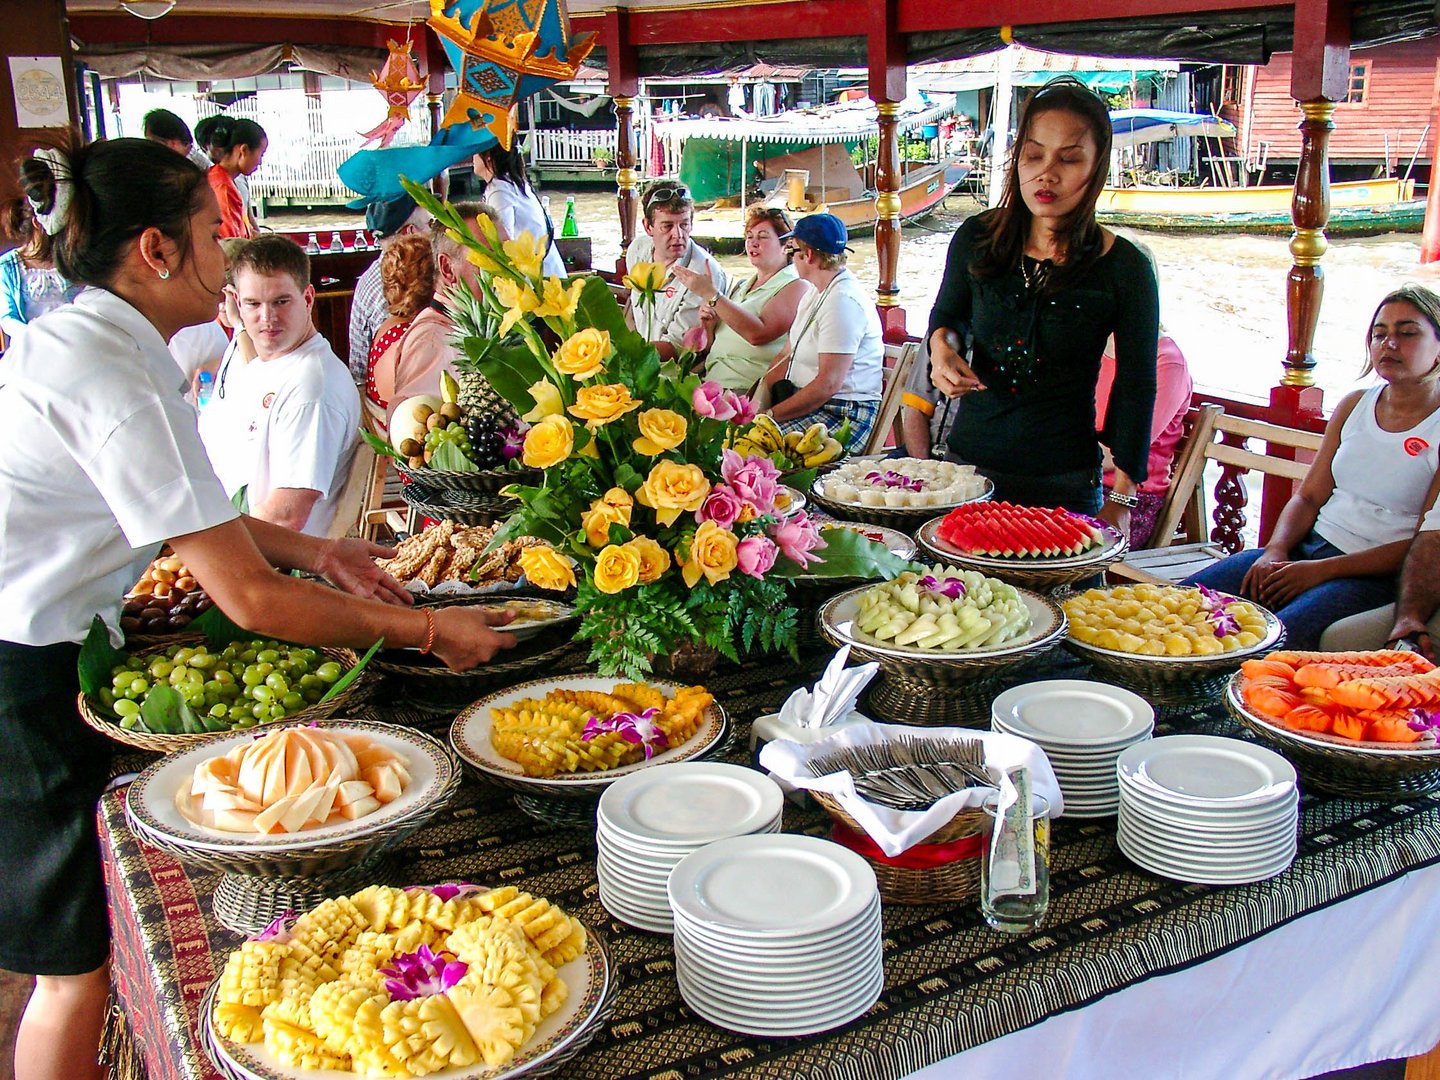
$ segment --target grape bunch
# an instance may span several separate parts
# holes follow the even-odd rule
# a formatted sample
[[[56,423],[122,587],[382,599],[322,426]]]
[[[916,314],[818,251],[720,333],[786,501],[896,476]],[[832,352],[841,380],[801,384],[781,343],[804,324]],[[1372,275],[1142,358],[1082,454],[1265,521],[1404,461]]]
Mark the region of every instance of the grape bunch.
[[[504,453],[506,443],[506,435],[493,413],[485,413],[467,417],[466,427],[472,451],[470,456],[482,470],[502,467],[507,459]]]
[[[415,411],[415,418],[424,422],[426,428],[422,441],[413,438],[404,440],[397,449],[407,458],[411,468],[419,468],[429,464],[435,452],[442,444],[452,443],[468,458],[473,458],[471,443],[464,421],[464,413],[460,406],[453,402],[445,402],[437,411],[423,405]]]
[[[130,658],[112,670],[112,684],[99,690],[99,700],[119,718],[120,726],[128,730],[153,731],[141,717],[142,706],[152,688],[165,684],[175,689],[194,713],[202,731],[222,731],[282,719],[319,702],[345,671],[338,662],[325,659],[318,650],[259,640],[232,643],[213,653],[206,645],[169,647],[162,653]],[[158,733],[180,734],[179,728]]]

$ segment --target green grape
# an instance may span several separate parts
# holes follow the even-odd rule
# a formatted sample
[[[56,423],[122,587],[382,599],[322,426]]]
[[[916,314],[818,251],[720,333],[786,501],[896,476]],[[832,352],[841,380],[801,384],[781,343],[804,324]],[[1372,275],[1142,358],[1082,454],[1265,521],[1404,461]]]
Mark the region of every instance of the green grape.
[[[256,668],[247,666],[243,671],[242,677],[244,685],[249,689],[264,682],[265,675]]]
[[[251,715],[258,721],[263,721],[269,718],[269,706],[262,702],[256,702],[251,708]]]
[[[281,703],[288,712],[292,712],[297,711],[305,706],[305,701],[302,694],[292,690],[284,694]]]
[[[253,687],[251,691],[251,695],[256,702],[267,703],[271,702],[275,696],[275,692],[267,685],[261,684]]]
[[[188,647],[181,647],[175,651],[172,658],[176,664],[181,665],[188,663],[189,659],[195,654],[195,649]]]
[[[133,671],[139,672],[144,669],[145,664],[143,658],[131,656],[125,662],[125,667]]]
[[[283,694],[289,690],[289,683],[282,673],[276,671],[267,676],[265,683],[272,690],[278,694]]]
[[[332,684],[338,680],[342,672],[339,664],[334,661],[327,661],[317,668],[316,673],[324,683],[328,683]]]
[[[213,675],[213,680],[222,685],[233,685],[237,679],[230,669],[222,667],[217,670]]]
[[[261,661],[254,666],[254,670],[258,672],[263,679],[268,676],[274,671],[274,667],[273,663],[266,661]]]
[[[224,720],[228,718],[230,712],[229,707],[222,703],[216,703],[211,705],[208,711],[208,715],[213,719]]]
[[[254,720],[250,708],[244,705],[236,704],[230,706],[228,710],[228,717],[232,723],[238,724],[242,721],[249,720]]]
[[[107,707],[113,706],[116,702],[116,696],[112,688],[102,687],[99,691],[99,696],[103,704]]]
[[[315,704],[319,702],[324,695],[324,691],[317,687],[306,688],[301,694],[307,704]]]
[[[158,681],[167,677],[173,669],[174,665],[171,661],[164,659],[157,658],[150,663],[149,668],[150,676]]]
[[[141,706],[133,700],[127,699],[121,699],[114,702],[114,711],[122,717],[131,716],[140,716]]]
[[[280,660],[280,652],[275,648],[268,648],[257,653],[256,659],[262,663],[275,664]]]

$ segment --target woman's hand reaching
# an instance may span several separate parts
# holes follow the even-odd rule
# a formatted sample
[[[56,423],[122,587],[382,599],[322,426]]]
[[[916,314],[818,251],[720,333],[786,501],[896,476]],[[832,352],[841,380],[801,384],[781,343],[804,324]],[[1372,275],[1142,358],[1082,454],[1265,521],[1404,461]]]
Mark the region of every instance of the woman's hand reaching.
[[[954,330],[942,327],[933,334],[930,341],[931,375],[934,386],[949,398],[955,398],[974,391],[984,391],[986,387],[958,352],[960,345],[959,338]]]

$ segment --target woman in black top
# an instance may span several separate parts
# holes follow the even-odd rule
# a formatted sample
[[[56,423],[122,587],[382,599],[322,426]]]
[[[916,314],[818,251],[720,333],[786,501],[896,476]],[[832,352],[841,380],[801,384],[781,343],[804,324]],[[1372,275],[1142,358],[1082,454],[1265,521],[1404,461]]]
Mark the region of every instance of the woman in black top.
[[[938,390],[958,400],[947,457],[972,463],[996,483],[996,499],[1097,514],[1126,532],[1136,485],[1146,478],[1158,332],[1158,297],[1154,273],[1138,248],[1095,223],[1094,208],[1106,178],[1112,133],[1105,103],[1076,81],[1064,79],[1049,83],[1032,98],[1022,117],[1000,205],[965,222],[952,238],[945,274],[928,328],[932,379]],[[1097,438],[1094,421],[1095,389],[1106,338],[1115,333],[1118,364],[1104,431]],[[1110,500],[1102,498],[1100,441],[1109,446],[1117,467]],[[969,335],[974,343],[968,363],[956,349]]]

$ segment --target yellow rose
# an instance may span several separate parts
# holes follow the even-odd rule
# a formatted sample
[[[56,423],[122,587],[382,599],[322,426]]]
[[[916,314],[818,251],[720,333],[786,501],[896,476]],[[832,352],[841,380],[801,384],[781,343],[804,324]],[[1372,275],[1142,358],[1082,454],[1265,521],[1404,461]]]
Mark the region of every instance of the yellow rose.
[[[623,279],[623,284],[631,289],[651,296],[664,286],[668,275],[665,266],[658,262],[642,262],[636,264]]]
[[[550,416],[563,414],[564,405],[558,388],[548,380],[541,380],[529,386],[528,391],[536,405],[520,418],[528,423],[536,423]]]
[[[654,540],[648,537],[638,536],[628,541],[624,546],[637,552],[640,558],[639,582],[644,585],[658,580],[670,566],[672,561],[669,552]]]
[[[600,373],[612,352],[611,338],[608,332],[594,328],[587,328],[577,332],[560,345],[554,356],[554,364],[558,371],[577,379],[588,379]]]
[[[574,442],[574,429],[570,419],[558,414],[546,417],[528,431],[524,440],[522,458],[524,464],[533,468],[547,468],[566,460],[572,451]]]
[[[584,287],[584,278],[576,278],[567,290],[564,279],[551,276],[544,280],[542,303],[535,313],[542,317],[556,317],[566,320],[573,319],[578,306],[580,295]]]
[[[625,489],[617,486],[607,490],[601,500],[607,505],[619,509],[624,513],[625,523],[629,525],[634,505],[634,499]]]
[[[596,588],[608,594],[618,593],[636,585],[639,580],[642,559],[640,553],[626,546],[610,545],[603,549],[597,556],[593,575]]]
[[[527,313],[535,311],[539,304],[539,300],[531,286],[518,283],[511,279],[497,276],[491,283],[497,300],[506,310],[501,322],[499,332],[502,337]]]
[[[524,548],[519,557],[519,564],[529,582],[539,588],[555,591],[562,591],[577,584],[572,561],[549,546],[540,545]]]
[[[502,245],[504,251],[519,272],[528,278],[535,279],[541,274],[545,251],[548,244],[548,236],[542,245],[527,229],[521,232],[516,238],[504,241]]]
[[[627,387],[622,384],[604,384],[599,386],[583,387],[577,392],[577,402],[568,409],[571,415],[587,421],[587,426],[594,429],[614,421],[630,411],[640,408],[643,402],[633,399]]]
[[[667,460],[659,460],[653,467],[649,475],[637,494],[640,503],[655,510],[657,521],[662,525],[671,525],[682,512],[699,510],[710,490],[710,483],[698,465],[682,464]]]
[[[725,580],[736,566],[738,539],[735,534],[710,520],[701,524],[690,544],[689,557],[682,569],[682,574],[688,586],[694,588],[702,575],[713,585]]]
[[[606,499],[592,501],[590,510],[585,512],[582,516],[581,524],[589,544],[594,547],[600,547],[608,543],[609,527],[611,523],[629,526],[633,505],[617,505],[611,503]]]
[[[662,409],[647,409],[637,416],[641,437],[633,442],[636,452],[649,456],[654,456],[678,446],[684,441],[687,431],[687,422],[683,416],[670,410]]]

